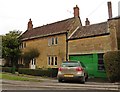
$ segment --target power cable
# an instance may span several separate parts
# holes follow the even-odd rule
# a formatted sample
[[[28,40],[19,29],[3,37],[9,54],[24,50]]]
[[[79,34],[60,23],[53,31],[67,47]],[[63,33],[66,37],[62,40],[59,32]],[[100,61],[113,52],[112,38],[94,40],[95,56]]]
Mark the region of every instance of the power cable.
[[[107,0],[105,0],[97,6],[87,17],[91,16],[91,15],[99,9]]]

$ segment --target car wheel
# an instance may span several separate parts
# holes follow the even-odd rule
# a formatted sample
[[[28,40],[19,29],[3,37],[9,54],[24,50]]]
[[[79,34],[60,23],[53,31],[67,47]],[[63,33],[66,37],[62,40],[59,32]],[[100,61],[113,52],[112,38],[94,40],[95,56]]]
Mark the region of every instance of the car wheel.
[[[85,84],[85,76],[83,76],[81,82],[83,84]]]
[[[62,82],[62,79],[58,79],[58,82]]]
[[[85,81],[89,80],[88,79],[88,73],[85,77]]]

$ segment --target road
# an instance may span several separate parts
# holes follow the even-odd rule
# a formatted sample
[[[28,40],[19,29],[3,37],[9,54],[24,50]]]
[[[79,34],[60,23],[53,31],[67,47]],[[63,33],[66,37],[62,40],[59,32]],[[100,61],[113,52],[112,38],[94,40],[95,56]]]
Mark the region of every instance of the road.
[[[56,92],[57,89],[57,92],[74,92],[75,89],[75,92],[79,91],[80,92],[80,91],[83,92],[118,92],[118,84],[116,83],[117,84],[113,83],[106,83],[90,82],[86,82],[85,84],[81,84],[76,82],[58,83],[59,82],[55,79],[44,79],[40,82],[36,82],[22,81],[16,81],[6,80],[2,80],[2,90],[10,90],[6,92],[18,92],[15,90],[25,90],[23,91],[22,92],[26,91],[25,92],[29,91],[27,92],[33,92],[34,89],[34,92],[40,92],[41,89],[41,92]]]

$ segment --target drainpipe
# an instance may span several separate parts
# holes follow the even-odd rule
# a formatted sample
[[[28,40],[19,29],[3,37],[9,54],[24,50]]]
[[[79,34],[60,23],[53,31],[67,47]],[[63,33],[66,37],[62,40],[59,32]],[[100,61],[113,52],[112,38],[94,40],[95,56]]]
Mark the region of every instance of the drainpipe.
[[[66,61],[70,60],[68,58],[68,30],[66,33]]]

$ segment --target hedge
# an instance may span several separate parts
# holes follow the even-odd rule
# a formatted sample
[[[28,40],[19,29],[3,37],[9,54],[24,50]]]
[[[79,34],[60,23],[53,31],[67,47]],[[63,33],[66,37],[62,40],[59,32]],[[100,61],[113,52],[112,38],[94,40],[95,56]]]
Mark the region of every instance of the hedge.
[[[12,73],[12,67],[2,67],[2,72],[7,72]]]
[[[108,79],[110,82],[120,82],[120,51],[110,51],[104,54],[104,60],[106,72]]]
[[[57,77],[57,75],[58,69],[54,68],[42,69],[33,69],[23,68],[19,68],[18,70],[19,74],[24,74],[36,76],[42,76],[53,77]]]

